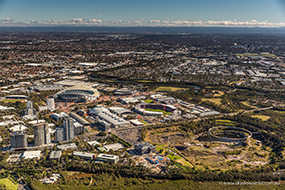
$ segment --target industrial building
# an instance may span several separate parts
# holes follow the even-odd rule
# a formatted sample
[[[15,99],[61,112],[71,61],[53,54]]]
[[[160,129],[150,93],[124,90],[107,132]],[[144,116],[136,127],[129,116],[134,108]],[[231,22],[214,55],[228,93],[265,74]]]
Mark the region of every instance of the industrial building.
[[[89,127],[90,125],[90,123],[77,114],[73,112],[72,112],[68,115],[70,115],[70,117],[74,118],[76,121],[85,127]]]
[[[23,148],[28,146],[27,141],[27,135],[24,133],[20,132],[16,132],[12,134],[10,134],[11,147],[14,148]]]
[[[32,101],[28,101],[27,100],[26,105],[25,115],[34,115],[33,102]]]
[[[118,89],[114,90],[114,95],[124,96],[125,95],[132,95],[137,93],[137,91],[135,90],[130,89],[126,88],[120,88],[122,89]]]
[[[109,110],[110,110],[117,114],[117,115],[121,115],[121,116],[133,113],[129,110],[121,107],[110,107]]]
[[[139,104],[135,106],[132,110],[142,115],[157,116],[162,116],[163,114],[163,112],[157,111],[149,111],[145,109],[155,109],[168,112],[173,112],[171,113],[177,114],[178,112],[177,108],[175,106],[164,104],[157,104],[145,103],[143,104]]]
[[[27,128],[27,127],[21,124],[17,125],[13,125],[12,123],[13,127],[9,128],[10,131],[15,132],[22,132],[28,129]]]
[[[136,126],[143,126],[144,124],[136,119],[132,119],[134,120],[130,120],[130,124],[131,123]]]
[[[111,124],[105,121],[98,118],[96,118],[96,120],[98,123],[98,125],[100,128],[101,129],[104,131],[109,131],[111,128]]]
[[[148,143],[137,143],[139,144],[135,144],[135,151],[138,153],[142,155],[145,154],[152,153],[156,152],[156,147]]]
[[[55,108],[55,103],[54,98],[48,98],[47,101],[47,109],[53,111]]]
[[[33,89],[40,92],[45,91],[57,91],[62,90],[65,88],[61,85],[57,84],[52,84],[54,85],[39,85],[31,87]]]
[[[57,142],[60,142],[65,140],[65,129],[63,127],[59,127],[54,129],[56,130],[55,134],[55,137]]]
[[[119,160],[119,156],[106,154],[99,154],[96,158],[97,161],[99,161],[111,163],[116,164]]]
[[[201,113],[200,112],[200,116],[203,117],[207,116],[220,114],[220,112],[214,111],[209,111]]]
[[[84,152],[75,151],[73,152],[73,156],[74,156],[87,160],[95,160],[96,155],[91,153]]]
[[[93,141],[86,142],[91,146],[100,145],[102,144],[95,140]]]
[[[48,123],[40,123],[35,125],[34,124],[33,130],[34,128],[34,142],[35,146],[41,146],[45,144],[49,144],[51,143],[51,139],[49,131]]]
[[[78,86],[91,86],[91,87],[99,85],[96,83],[84,82],[80,80],[72,80],[68,79],[66,80],[54,82],[54,84],[58,84],[69,87]],[[77,75],[76,77],[78,77]]]
[[[98,147],[98,150],[103,151],[109,152],[111,150],[116,151],[124,148],[125,147],[121,144],[119,143],[116,143],[112,144],[106,145],[102,147]]]
[[[68,117],[68,115],[66,113],[62,112],[59,113],[61,114],[53,113],[49,116],[53,119],[53,120],[58,121],[66,117]]]
[[[73,140],[74,138],[74,121],[70,118],[65,118],[63,121],[63,126],[65,129],[65,140]]]
[[[73,140],[75,135],[78,135],[84,132],[84,126],[79,123],[74,119],[70,117],[66,117],[68,118],[64,118],[63,122],[63,126],[59,127],[55,129],[56,136],[56,140],[57,142]]]
[[[62,151],[52,151],[50,155],[49,159],[52,160],[60,161],[60,158],[62,154]]]
[[[155,101],[161,102],[166,104],[175,102],[176,100],[176,99],[172,97],[168,97],[160,96],[154,99],[157,100]]]
[[[83,85],[77,85],[63,90],[57,93],[53,96],[56,99],[61,100],[64,102],[84,102],[93,101],[97,99],[100,95],[100,94],[97,89],[95,89],[89,86]]]
[[[111,124],[111,127],[116,128],[120,127],[124,127],[130,125],[130,122],[125,120],[122,118],[121,118],[115,114],[111,113],[108,109],[102,106],[97,106],[92,109],[91,109],[89,113],[94,116],[97,117],[98,117],[99,124],[101,124],[101,126],[98,126],[106,129],[107,124],[103,125],[104,123],[100,120],[104,120],[106,122]]]
[[[33,102],[31,101],[27,101],[26,104],[26,109],[33,109]]]
[[[64,151],[70,149],[77,149],[77,147],[75,143],[69,143],[71,144],[57,145],[57,148],[63,150]]]
[[[61,127],[59,127],[55,129],[56,131],[56,140],[57,142],[73,140],[75,138],[74,135],[75,133],[74,120],[70,118],[64,118],[63,122],[63,126]]]
[[[23,159],[31,159],[35,158],[40,159],[41,151],[25,151],[22,156]]]
[[[145,99],[146,99],[146,96],[137,96],[133,97],[129,97],[121,98],[118,100],[124,104],[135,103],[140,101],[138,100]]]
[[[22,95],[9,95],[4,98],[9,99],[14,99],[25,100],[29,100],[30,98],[28,96]]]

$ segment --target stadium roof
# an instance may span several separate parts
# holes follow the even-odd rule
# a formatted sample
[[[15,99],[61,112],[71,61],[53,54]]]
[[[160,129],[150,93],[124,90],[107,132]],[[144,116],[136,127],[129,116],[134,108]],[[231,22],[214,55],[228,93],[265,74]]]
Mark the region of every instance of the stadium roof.
[[[109,109],[113,111],[117,114],[119,115],[122,114],[126,114],[133,113],[131,111],[126,109],[122,107],[110,107]]]
[[[9,95],[4,98],[8,99],[31,99],[27,96],[23,95]]]
[[[99,97],[100,95],[100,94],[97,89],[91,87],[86,85],[75,85],[77,86],[73,86],[65,89],[55,94],[54,97],[57,97],[58,95],[69,94],[78,94],[88,96]]]

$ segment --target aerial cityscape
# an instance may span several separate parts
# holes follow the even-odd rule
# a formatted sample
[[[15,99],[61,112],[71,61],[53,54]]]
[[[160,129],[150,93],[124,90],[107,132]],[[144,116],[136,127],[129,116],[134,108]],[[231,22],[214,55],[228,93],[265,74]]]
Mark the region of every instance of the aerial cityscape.
[[[0,189],[51,190],[55,189],[80,190],[124,189],[128,190],[147,189],[163,190],[214,189],[285,189],[285,29],[285,3],[279,0],[267,1],[216,1],[182,1],[177,2],[157,1],[134,2],[126,0],[118,1],[53,1],[48,2],[11,0],[0,0]],[[242,3],[248,3],[248,7],[244,7],[244,15],[238,11],[243,9]]]

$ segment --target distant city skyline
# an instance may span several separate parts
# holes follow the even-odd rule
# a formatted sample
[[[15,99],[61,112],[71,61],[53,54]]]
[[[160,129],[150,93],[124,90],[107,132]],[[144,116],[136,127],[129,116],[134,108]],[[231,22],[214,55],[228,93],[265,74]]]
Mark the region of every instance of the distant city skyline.
[[[285,27],[285,2],[282,0],[237,0],[202,0],[198,1],[194,0],[179,0],[175,1],[163,0],[146,0],[142,1],[120,0],[84,0],[80,1],[76,0],[51,0],[47,1],[31,0],[0,0],[0,26],[62,26],[66,25],[71,26],[204,26],[237,27]]]

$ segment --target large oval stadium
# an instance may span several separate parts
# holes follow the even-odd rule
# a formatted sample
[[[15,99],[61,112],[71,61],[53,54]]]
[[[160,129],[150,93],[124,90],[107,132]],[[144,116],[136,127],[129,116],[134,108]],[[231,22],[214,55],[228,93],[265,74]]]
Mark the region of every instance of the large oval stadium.
[[[149,104],[139,104],[134,107],[133,111],[134,111],[142,115],[156,116],[165,115],[163,114],[168,115],[173,113],[177,113],[177,108],[175,106],[164,104],[151,104],[147,103]]]
[[[251,139],[252,133],[248,130],[243,128],[235,127],[223,126],[219,126],[217,127],[213,127],[208,130],[208,136],[212,141],[231,142],[238,142],[247,141],[250,137]]]
[[[84,85],[78,85],[68,88],[65,89],[55,94],[54,97],[55,99],[60,100],[64,102],[86,102],[96,100],[100,95],[100,94],[97,89]]]

